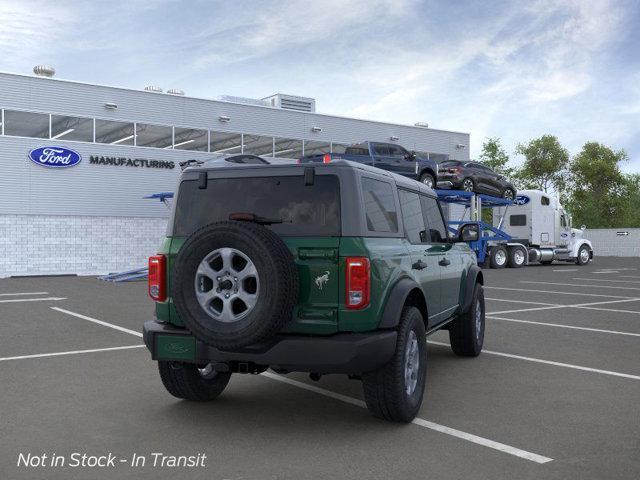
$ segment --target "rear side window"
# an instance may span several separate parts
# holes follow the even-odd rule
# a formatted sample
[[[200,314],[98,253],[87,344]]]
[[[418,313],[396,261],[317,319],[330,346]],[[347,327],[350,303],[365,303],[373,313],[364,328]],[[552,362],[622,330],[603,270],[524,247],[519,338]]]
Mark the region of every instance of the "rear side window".
[[[398,232],[398,224],[396,208],[392,187],[389,183],[369,178],[362,178],[363,199],[368,230],[373,232],[394,233]]]
[[[373,147],[375,151],[375,154],[379,156],[386,156],[390,155],[389,147],[387,145],[381,144],[373,144]]]
[[[360,145],[356,146],[351,146],[346,148],[345,150],[345,154],[350,155],[359,155],[368,156],[369,154],[369,150],[366,146]]]
[[[425,241],[427,242],[442,243],[447,241],[448,237],[442,214],[438,204],[435,198],[420,195],[424,220],[429,233]]]
[[[188,236],[197,229],[214,222],[229,220],[230,213],[251,213],[257,216],[283,221],[266,226],[281,236],[339,236],[341,231],[339,179],[334,175],[316,175],[313,185],[305,186],[303,176],[295,176],[209,179],[207,189],[198,189],[198,180],[188,180],[181,183],[176,205],[174,227],[174,235],[179,236]]]
[[[426,238],[426,231],[424,218],[422,213],[420,197],[415,193],[403,190],[399,190],[399,195],[404,229],[408,239],[413,244],[425,243]]]
[[[522,214],[517,214],[519,215],[511,215],[510,218],[510,226],[525,226],[526,224],[526,215]]]

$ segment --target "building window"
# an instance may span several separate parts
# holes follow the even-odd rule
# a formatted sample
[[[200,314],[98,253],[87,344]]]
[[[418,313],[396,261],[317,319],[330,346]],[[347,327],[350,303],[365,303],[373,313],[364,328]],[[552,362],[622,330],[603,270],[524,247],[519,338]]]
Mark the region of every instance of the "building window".
[[[174,132],[174,149],[208,152],[208,134],[207,130],[190,129],[186,128],[175,127]]]
[[[93,119],[68,116],[52,115],[51,118],[51,139],[57,139],[87,142],[93,142]]]
[[[125,145],[134,145],[134,124],[132,123],[97,119],[95,122],[95,141],[98,143]]]
[[[136,126],[136,146],[163,148],[171,148],[173,140],[173,131],[172,127],[148,124],[137,123]]]
[[[242,153],[242,135],[240,134],[224,132],[218,132],[210,131],[210,153],[231,154],[235,154]]]
[[[4,135],[49,139],[49,126],[50,116],[47,114],[43,114],[8,110],[4,110]]]
[[[368,178],[362,178],[362,185],[366,219],[368,230],[374,232],[384,232],[389,233],[398,231],[398,226],[397,215],[393,190],[390,183]]]
[[[273,137],[243,134],[243,153],[261,156],[266,156],[270,157],[273,156]]]
[[[304,156],[315,155],[321,155],[325,153],[331,153],[331,144],[328,142],[314,141],[310,141],[308,140],[304,142]]]
[[[274,157],[297,159],[301,158],[303,155],[303,144],[302,140],[289,139],[283,138],[275,138],[274,141],[275,145],[274,152]]]

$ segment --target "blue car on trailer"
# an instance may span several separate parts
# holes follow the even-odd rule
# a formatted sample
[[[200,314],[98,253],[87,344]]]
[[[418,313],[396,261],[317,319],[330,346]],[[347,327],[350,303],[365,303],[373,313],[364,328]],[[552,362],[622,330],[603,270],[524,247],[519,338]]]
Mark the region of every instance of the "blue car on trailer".
[[[494,268],[503,268],[507,266],[514,268],[522,267],[528,263],[528,251],[525,245],[512,241],[512,237],[500,228],[509,206],[513,204],[513,200],[509,199],[471,192],[458,190],[435,190],[441,203],[445,205],[460,205],[466,207],[458,220],[448,220],[448,227],[451,232],[457,235],[461,225],[475,224],[478,233],[477,239],[468,241],[469,247],[475,251],[479,265]],[[496,207],[505,207],[502,217],[497,227],[482,220],[482,209],[492,209]],[[469,220],[463,220],[468,215]]]

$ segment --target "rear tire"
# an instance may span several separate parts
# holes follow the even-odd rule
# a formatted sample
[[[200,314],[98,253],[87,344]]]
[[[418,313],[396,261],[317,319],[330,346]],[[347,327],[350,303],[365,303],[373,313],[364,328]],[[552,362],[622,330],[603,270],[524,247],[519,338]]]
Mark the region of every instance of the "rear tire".
[[[504,268],[507,265],[508,257],[507,251],[505,247],[501,245],[497,245],[492,247],[490,257],[490,264],[491,268],[498,269]]]
[[[473,192],[475,191],[475,182],[470,178],[466,178],[462,181],[461,186],[462,191]]]
[[[423,173],[420,177],[420,182],[424,184],[428,187],[432,189],[436,188],[436,184],[435,179],[433,175],[429,173]]]
[[[365,402],[370,413],[376,417],[395,422],[411,422],[417,414],[421,406],[425,389],[427,356],[426,351],[426,335],[423,317],[418,308],[405,306],[402,312],[398,330],[396,349],[393,357],[386,365],[379,369],[362,375],[362,379]]]
[[[471,305],[468,310],[457,317],[449,326],[449,333],[451,348],[456,355],[474,357],[478,356],[482,352],[485,328],[485,307],[483,287],[479,282],[475,284]]]
[[[158,366],[161,379],[163,384],[169,393],[177,398],[200,402],[212,400],[216,398],[223,392],[229,381],[231,373],[213,372],[211,364],[199,369],[197,365],[188,363],[167,361],[158,361]]]
[[[519,247],[510,247],[508,253],[508,266],[511,268],[519,268],[523,267],[526,263],[527,252],[523,248]]]

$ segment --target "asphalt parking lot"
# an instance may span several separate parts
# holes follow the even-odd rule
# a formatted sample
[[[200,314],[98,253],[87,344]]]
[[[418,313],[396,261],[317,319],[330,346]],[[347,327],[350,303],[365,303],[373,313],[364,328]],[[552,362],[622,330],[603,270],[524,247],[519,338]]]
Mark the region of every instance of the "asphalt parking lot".
[[[487,323],[484,352],[476,359],[455,358],[442,331],[429,338],[427,393],[418,420],[408,425],[391,424],[371,417],[363,407],[360,383],[341,376],[326,376],[314,383],[305,375],[234,375],[225,393],[213,403],[197,404],[176,400],[162,388],[155,364],[138,336],[143,321],[152,317],[152,304],[146,295],[146,283],[113,284],[86,277],[0,279],[0,432],[0,479],[76,478],[344,479],[436,478],[441,479],[632,479],[640,476],[640,259],[599,258],[585,268],[570,264],[485,271]],[[19,453],[70,455],[73,451],[129,459],[134,454],[149,457],[154,451],[174,455],[207,455],[205,468],[134,467],[128,462],[105,468],[17,467]]]

